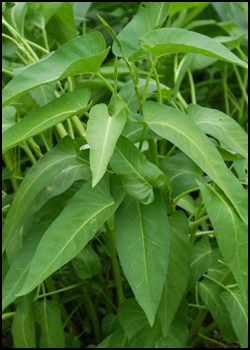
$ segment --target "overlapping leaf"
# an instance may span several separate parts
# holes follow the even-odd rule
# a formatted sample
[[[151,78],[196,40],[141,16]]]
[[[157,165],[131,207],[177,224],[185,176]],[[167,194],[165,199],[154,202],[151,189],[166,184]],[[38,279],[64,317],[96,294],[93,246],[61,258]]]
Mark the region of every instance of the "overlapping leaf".
[[[144,204],[151,204],[154,198],[153,187],[158,188],[162,190],[169,189],[169,183],[166,177],[153,163],[149,162],[142,152],[127,139],[125,137],[121,136],[118,141],[114,152],[110,160],[110,164],[113,171],[119,175],[126,190],[130,195]]]
[[[98,72],[100,66],[108,53],[108,49],[105,49],[105,41],[102,35],[98,32],[93,32],[93,33],[75,38],[61,46],[55,51],[49,54],[37,62],[27,67],[14,77],[3,89],[3,105],[10,104],[15,99],[30,90],[38,86],[59,80],[61,80],[72,75],[81,74],[89,74]]]
[[[234,63],[242,67],[246,68],[248,67],[247,63],[243,61],[230,51],[221,43],[209,37],[199,33],[183,29],[177,28],[160,28],[152,31],[143,36],[141,40],[142,46],[146,48],[149,52],[159,57],[167,54],[178,53],[186,53],[190,52],[203,54],[203,55],[216,58],[227,62]]]
[[[123,198],[124,193],[120,185],[114,191],[114,198],[110,195],[108,179],[104,178],[93,190],[89,181],[81,187],[71,199],[63,210],[61,214],[49,227],[45,233],[37,248],[29,269],[28,275],[20,292],[19,295],[23,295],[34,289],[40,283],[49,276],[76,256],[86,245],[104,223],[115,211]]]
[[[114,151],[116,143],[121,133],[126,121],[126,114],[122,111],[117,115],[111,116],[109,115],[107,106],[104,104],[94,105],[89,114],[89,120],[87,125],[86,138],[90,146],[90,165],[92,172],[92,186],[94,187],[100,180],[103,176],[105,172],[110,159]]]
[[[188,105],[187,113],[202,130],[207,134],[215,138],[219,141],[221,145],[236,153],[240,154],[247,159],[248,156],[248,141],[247,134],[239,124],[235,120],[223,113],[218,110],[209,108],[202,107],[198,105]]]
[[[158,311],[158,317],[160,321],[163,336],[167,336],[172,322],[183,297],[184,293],[186,289],[190,270],[190,249],[188,231],[188,223],[184,213],[179,211],[169,217],[169,219],[171,230],[171,234],[169,262],[166,281],[164,286],[161,300]]]
[[[165,204],[159,191],[155,196],[154,202],[148,205],[143,205],[129,196],[126,197],[116,214],[115,221],[116,239],[118,255],[124,272],[139,304],[145,312],[151,326],[153,325],[157,309],[158,308],[166,276],[169,259],[170,229]],[[130,220],[128,223],[128,216]]]
[[[141,3],[137,13],[133,18],[122,30],[119,34],[118,38],[122,44],[125,56],[129,57],[138,50],[139,42],[141,37],[153,29],[160,27],[166,19],[168,14],[169,4],[163,2],[159,3],[155,2],[144,2],[146,3]],[[121,51],[117,43],[113,43],[113,52],[117,55],[121,55]]]
[[[232,173],[226,166],[221,156],[214,145],[191,119],[186,116],[186,114],[175,109],[155,102],[149,101],[145,103],[144,112],[145,121],[154,132],[170,141],[174,144],[195,162],[224,192],[230,200],[237,211],[243,220],[247,221],[247,196],[246,192],[240,183]]]
[[[247,254],[248,238],[247,225],[241,221],[234,209],[220,190],[201,183],[199,181],[199,185],[207,212],[212,223],[219,248],[226,263],[230,268],[234,276],[243,295],[247,295],[248,283],[247,284],[248,266],[247,262],[248,252]]]
[[[2,136],[2,148],[3,152],[19,144],[28,138],[38,134],[45,131],[55,125],[80,112],[84,111],[89,103],[90,97],[90,90],[86,89],[78,90],[63,95],[57,99],[26,116],[20,121],[5,131]]]

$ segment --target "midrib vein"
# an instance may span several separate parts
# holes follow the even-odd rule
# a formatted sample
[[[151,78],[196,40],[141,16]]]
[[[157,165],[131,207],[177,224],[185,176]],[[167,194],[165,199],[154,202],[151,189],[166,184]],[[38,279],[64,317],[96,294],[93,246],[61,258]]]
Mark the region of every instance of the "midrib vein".
[[[106,152],[106,146],[108,139],[109,134],[112,122],[112,118],[108,117],[107,125],[106,127],[104,139],[101,155],[100,159],[99,164],[98,170],[96,176],[98,179],[100,176],[100,172],[103,165],[103,159],[104,155]]]

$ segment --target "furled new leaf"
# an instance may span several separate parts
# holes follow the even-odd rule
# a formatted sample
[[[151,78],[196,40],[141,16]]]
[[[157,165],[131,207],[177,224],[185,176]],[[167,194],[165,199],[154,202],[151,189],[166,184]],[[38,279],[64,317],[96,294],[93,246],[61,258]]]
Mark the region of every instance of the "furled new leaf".
[[[127,195],[121,206],[118,210],[115,217],[115,224],[117,248],[120,261],[124,272],[139,304],[145,312],[151,326],[153,325],[157,309],[158,308],[166,276],[169,258],[170,230],[166,208],[161,194],[158,191],[153,202],[148,205],[144,205]]]
[[[106,177],[93,189],[89,181],[80,188],[65,207],[60,215],[48,228],[38,246],[33,259],[31,263],[27,278],[19,295],[26,294],[33,289],[40,283],[54,272],[71,260],[79,253],[94,236],[97,231],[104,223],[112,215],[119,205],[124,196],[124,192],[119,184],[115,192],[115,200],[110,196],[108,179]]]
[[[25,117],[20,121],[11,127],[3,133],[2,138],[2,148],[3,152],[19,144],[28,138],[38,134],[45,131],[55,125],[80,112],[84,111],[89,103],[90,97],[90,90],[86,89],[81,89],[63,95],[57,99],[33,112]]]
[[[149,52],[159,57],[169,54],[176,53],[186,53],[190,52],[203,54],[203,55],[216,58],[227,62],[234,63],[242,67],[246,68],[248,67],[247,63],[241,60],[221,43],[214,39],[199,33],[184,29],[178,28],[160,28],[152,31],[143,36],[141,40],[142,46],[146,48]]]
[[[14,77],[3,89],[3,105],[10,104],[15,99],[30,90],[40,85],[63,79],[76,74],[89,74],[98,72],[100,66],[108,53],[108,49],[105,49],[105,41],[102,35],[98,32],[93,32],[89,34],[75,38],[61,46],[55,51],[46,56],[39,61],[27,67]]]
[[[145,103],[144,112],[145,121],[154,132],[170,141],[174,144],[195,162],[224,192],[230,200],[237,211],[243,220],[247,221],[247,196],[246,192],[240,183],[233,174],[226,166],[221,156],[214,145],[191,119],[186,114],[171,107],[160,104],[156,102],[149,101]]]
[[[144,154],[125,137],[121,136],[118,141],[114,152],[110,160],[110,164],[113,171],[119,175],[126,191],[134,198],[144,204],[148,204],[152,203],[154,196],[153,187],[158,188],[162,190],[169,189],[169,183],[167,177],[152,163],[148,161]]]
[[[103,176],[105,172],[110,159],[114,151],[116,143],[121,133],[126,121],[126,115],[122,110],[118,115],[110,116],[108,112],[108,108],[104,103],[93,106],[89,114],[89,120],[87,125],[86,138],[90,146],[90,165],[92,172],[92,186],[94,187],[100,180]]]

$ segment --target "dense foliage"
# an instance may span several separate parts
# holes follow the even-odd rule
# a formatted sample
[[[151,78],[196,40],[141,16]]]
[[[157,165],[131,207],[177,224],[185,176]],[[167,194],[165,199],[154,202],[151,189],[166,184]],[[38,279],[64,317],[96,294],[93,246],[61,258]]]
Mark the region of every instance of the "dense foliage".
[[[3,108],[2,131],[3,170],[2,181],[3,243],[3,347],[30,348],[77,348],[81,347],[116,348],[178,348],[247,346],[247,105],[247,2],[145,2],[6,2],[2,4],[3,43],[2,94]]]

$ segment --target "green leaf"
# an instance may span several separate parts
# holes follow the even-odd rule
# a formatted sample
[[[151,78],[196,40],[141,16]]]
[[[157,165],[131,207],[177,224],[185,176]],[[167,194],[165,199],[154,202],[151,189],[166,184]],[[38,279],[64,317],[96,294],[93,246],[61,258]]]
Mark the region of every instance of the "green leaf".
[[[170,253],[169,258],[169,262],[166,281],[164,286],[161,300],[158,311],[158,317],[160,321],[163,336],[167,336],[172,322],[183,297],[184,293],[186,289],[190,270],[190,248],[188,230],[189,232],[188,222],[184,213],[180,211],[176,211],[169,219],[171,230]]]
[[[87,279],[101,272],[101,263],[99,257],[91,246],[86,246],[72,261],[72,263],[77,274],[81,279]]]
[[[192,188],[197,187],[196,179],[200,179],[203,173],[201,169],[188,157],[184,153],[180,153],[172,156],[160,162],[159,168],[166,174],[172,186],[173,191],[173,195],[176,196]]]
[[[8,244],[7,252],[8,260],[11,261],[15,256],[18,250],[20,249],[23,238],[22,229],[24,222],[29,216],[35,199],[44,186],[50,182],[54,177],[70,164],[75,164],[77,163],[73,140],[66,136],[55,148],[38,160],[34,166],[30,168],[16,193],[4,223],[3,250],[4,250]]]
[[[2,136],[2,148],[3,152],[19,144],[28,138],[43,132],[55,125],[80,112],[83,112],[87,108],[90,98],[90,90],[86,89],[82,89],[67,93],[49,103],[30,114],[4,132]]]
[[[105,41],[102,35],[98,32],[93,32],[89,34],[75,38],[61,46],[55,51],[51,53],[37,62],[27,67],[14,77],[3,89],[3,105],[10,104],[13,100],[34,88],[41,85],[64,79],[70,76],[80,74],[88,74],[97,73],[104,59],[105,59],[109,49],[105,49]]]
[[[138,304],[135,299],[128,299],[120,305],[117,313],[119,321],[127,337],[129,344],[129,348],[150,348],[154,347],[156,340],[159,335],[159,328],[158,324],[154,324],[152,328],[150,326],[144,312]]]
[[[10,7],[5,13],[5,17],[8,22],[21,34],[23,35],[24,33],[24,22],[27,10],[27,3],[25,2],[18,2],[14,3],[14,6]]]
[[[217,262],[220,257],[220,253],[218,249],[214,248],[212,248],[209,240],[207,237],[203,237],[195,244],[192,251],[191,260],[190,272],[189,283],[189,288],[193,286],[204,273],[212,266]]]
[[[61,2],[61,5],[55,12],[48,22],[46,28],[47,33],[57,40],[61,43],[65,43],[77,36],[78,31],[77,30],[75,24],[74,14],[72,6],[73,5],[69,2]]]
[[[110,196],[108,179],[106,177],[93,189],[89,181],[81,187],[71,199],[60,215],[49,227],[45,233],[37,248],[33,259],[31,263],[28,275],[22,289],[18,295],[23,295],[34,289],[40,283],[57,270],[75,257],[82,250],[104,223],[112,215],[119,205],[123,198],[124,193],[120,185],[113,189],[115,195],[114,199]]]
[[[160,57],[168,54],[179,53],[186,53],[190,52],[203,54],[203,55],[216,58],[227,62],[234,63],[244,68],[248,68],[248,64],[240,59],[230,51],[221,43],[214,39],[199,33],[190,31],[185,29],[175,28],[161,28],[150,32],[143,36],[141,40],[142,46],[144,47],[151,53],[158,57]]]
[[[169,4],[162,2],[163,3],[151,2],[141,3],[137,13],[133,18],[122,30],[119,34],[118,38],[121,43],[123,47],[124,53],[126,57],[130,56],[138,50],[140,39],[143,35],[147,33],[153,29],[158,28],[162,25],[167,17],[169,8]],[[112,50],[115,55],[121,56],[121,51],[119,46],[114,42]]]
[[[220,112],[219,110],[202,107],[198,105],[188,105],[187,113],[203,132],[217,139],[220,143],[222,147],[226,147],[231,151],[241,154],[243,157],[248,158],[248,141],[247,134],[239,124],[235,120],[224,113]]]
[[[203,279],[202,283],[198,283],[198,288],[199,294],[204,304],[212,315],[213,318],[216,322],[224,338],[228,341],[235,341],[235,335],[232,326],[229,313],[225,305],[221,302],[221,298],[220,296],[223,291],[223,289],[219,286],[213,282],[207,279]]]
[[[185,348],[188,335],[188,313],[187,302],[182,302],[179,307],[166,337],[160,337],[156,344],[157,349],[158,348]]]
[[[34,310],[34,306],[32,301],[33,297],[33,293],[20,298],[19,298],[17,302],[17,306],[14,317],[12,327],[12,334],[15,348],[36,348],[35,329]]]
[[[212,223],[219,248],[226,263],[230,268],[243,295],[247,295],[248,285],[247,279],[248,273],[248,248],[247,250],[248,242],[248,236],[247,225],[241,221],[234,209],[220,190],[198,182],[206,210]]]
[[[8,107],[3,108],[2,113],[2,133],[4,133],[4,132],[15,124],[15,118],[16,110],[15,108],[11,106],[6,106]]]
[[[153,186],[162,190],[169,188],[168,180],[166,177],[153,163],[149,162],[142,152],[127,139],[125,137],[121,136],[118,140],[116,147],[110,161],[110,165],[113,171],[120,176],[123,186],[130,195],[144,204],[151,204],[154,198]]]
[[[108,112],[108,108],[104,103],[93,106],[89,114],[89,119],[87,124],[86,137],[87,141],[90,146],[90,165],[92,172],[92,186],[94,187],[100,180],[103,176],[105,172],[110,159],[114,151],[116,143],[121,133],[126,121],[126,116],[124,112],[120,112],[118,115],[110,116]]]
[[[36,322],[39,324],[41,333],[39,339],[39,348],[65,348],[65,338],[62,325],[60,304],[55,301],[49,300],[44,299],[43,301],[36,303],[35,308],[35,314]]]
[[[174,108],[163,105],[156,102],[149,101],[145,103],[144,112],[145,121],[152,130],[160,136],[165,138],[174,144],[197,164],[226,194],[241,217],[245,222],[247,217],[247,197],[246,192],[240,183],[232,173],[226,166],[221,156],[214,145],[191,119],[185,113],[175,110]]]
[[[241,293],[239,289],[235,289],[233,290],[229,290],[222,293],[221,296],[222,301],[224,302],[230,314],[233,327],[239,339],[242,348],[248,348],[248,318],[247,309],[248,311],[247,304],[245,298],[243,298]]]
[[[4,309],[16,299],[16,295],[20,290],[26,278],[31,261],[38,245],[44,233],[52,222],[58,217],[65,205],[77,190],[80,186],[77,184],[68,189],[66,192],[56,197],[51,198],[40,210],[35,212],[29,219],[28,223],[25,224],[24,231],[26,237],[20,250],[11,265],[4,279],[2,287],[2,309]]]
[[[209,5],[209,2],[171,2],[170,5],[169,16],[172,16],[176,14],[177,13],[190,8],[198,6],[203,6],[205,4]]]
[[[153,203],[146,205],[141,204],[129,196],[127,196],[118,210],[115,217],[115,224],[117,248],[119,258],[124,272],[139,304],[145,312],[151,326],[153,325],[156,313],[162,293],[167,271],[169,258],[170,230],[165,204],[160,193],[157,192]],[[157,225],[154,223],[157,219]],[[130,221],[128,222],[128,216]]]

